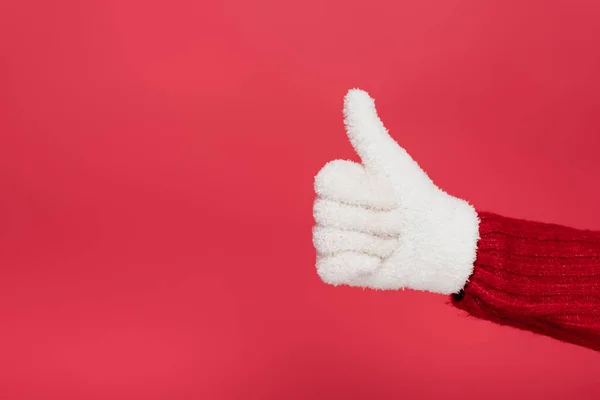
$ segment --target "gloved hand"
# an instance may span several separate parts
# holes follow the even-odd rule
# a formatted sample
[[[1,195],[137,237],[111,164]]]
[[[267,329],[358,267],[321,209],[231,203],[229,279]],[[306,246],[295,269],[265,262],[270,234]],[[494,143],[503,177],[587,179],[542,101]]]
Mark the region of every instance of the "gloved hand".
[[[314,216],[316,223],[313,232],[313,242],[317,252],[316,266],[318,274],[324,282],[334,285],[345,285],[383,289],[408,288],[446,294],[456,293],[464,286],[472,272],[476,253],[479,222],[477,212],[465,201],[452,196],[439,189],[406,151],[391,138],[377,114],[374,102],[366,92],[352,88],[344,99],[344,118],[347,134],[352,145],[362,160],[362,164],[343,160],[335,160],[326,164],[316,176],[314,186],[317,197],[314,203]]]

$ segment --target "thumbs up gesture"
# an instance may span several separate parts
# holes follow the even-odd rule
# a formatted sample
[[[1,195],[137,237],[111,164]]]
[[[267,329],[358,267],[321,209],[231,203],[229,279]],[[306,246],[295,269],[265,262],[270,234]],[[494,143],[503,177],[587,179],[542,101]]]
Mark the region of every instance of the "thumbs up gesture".
[[[364,91],[352,88],[344,98],[344,119],[347,136],[363,163],[340,160],[329,161],[317,174],[314,187],[317,195],[313,211],[316,224],[313,230],[313,242],[317,252],[316,268],[321,279],[328,284],[388,289],[408,288],[446,294],[456,293],[464,286],[472,272],[476,253],[479,220],[475,209],[465,201],[448,194],[436,186],[428,176],[403,148],[399,146],[389,134],[377,114],[373,99]]]

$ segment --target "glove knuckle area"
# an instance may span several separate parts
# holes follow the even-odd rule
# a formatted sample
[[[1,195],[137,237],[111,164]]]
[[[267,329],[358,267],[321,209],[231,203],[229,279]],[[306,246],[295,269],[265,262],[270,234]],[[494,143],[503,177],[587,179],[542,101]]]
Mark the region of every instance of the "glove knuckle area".
[[[326,164],[317,175],[315,178],[314,188],[317,195],[321,197],[353,205],[365,206],[371,208],[383,210],[390,210],[396,207],[396,201],[393,188],[391,184],[385,177],[371,174],[360,164],[351,161],[341,160],[335,160]]]
[[[398,238],[390,238],[380,237],[365,233],[326,227],[317,225],[313,229],[313,244],[319,255],[333,255],[345,252],[352,252],[361,253],[377,257],[383,259],[389,257],[398,245]]]
[[[381,264],[381,260],[377,257],[358,253],[346,252],[331,256],[324,256],[318,257],[316,265],[318,274],[324,282],[335,285],[346,284],[358,284],[364,277],[374,273]]]
[[[313,214],[316,223],[322,226],[371,234],[381,236],[398,237],[401,232],[402,223],[399,209],[395,209],[391,211],[382,211],[370,209],[358,206],[350,205],[327,199],[317,198],[314,203]]]

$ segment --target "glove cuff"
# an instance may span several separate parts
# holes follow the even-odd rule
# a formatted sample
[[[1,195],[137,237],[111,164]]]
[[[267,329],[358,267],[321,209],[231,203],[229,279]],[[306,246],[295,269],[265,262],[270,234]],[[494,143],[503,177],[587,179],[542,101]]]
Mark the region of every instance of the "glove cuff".
[[[421,274],[411,275],[418,279],[409,284],[413,289],[424,290],[442,294],[450,294],[457,293],[465,286],[473,272],[479,237],[479,219],[477,211],[466,201],[449,195],[442,192],[439,205],[433,207],[428,219],[428,228],[426,234],[419,236],[423,243],[415,243],[420,248],[421,268]]]

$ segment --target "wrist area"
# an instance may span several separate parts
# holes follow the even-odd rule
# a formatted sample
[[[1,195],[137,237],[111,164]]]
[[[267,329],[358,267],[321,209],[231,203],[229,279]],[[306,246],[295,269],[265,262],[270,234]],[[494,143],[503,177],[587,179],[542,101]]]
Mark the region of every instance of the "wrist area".
[[[427,218],[427,228],[428,234],[419,236],[421,243],[417,243],[416,247],[422,249],[420,256],[422,267],[420,276],[416,275],[417,279],[410,284],[411,287],[446,295],[460,292],[465,286],[473,272],[477,253],[480,220],[476,209],[466,201],[449,195],[444,192],[440,192]]]

